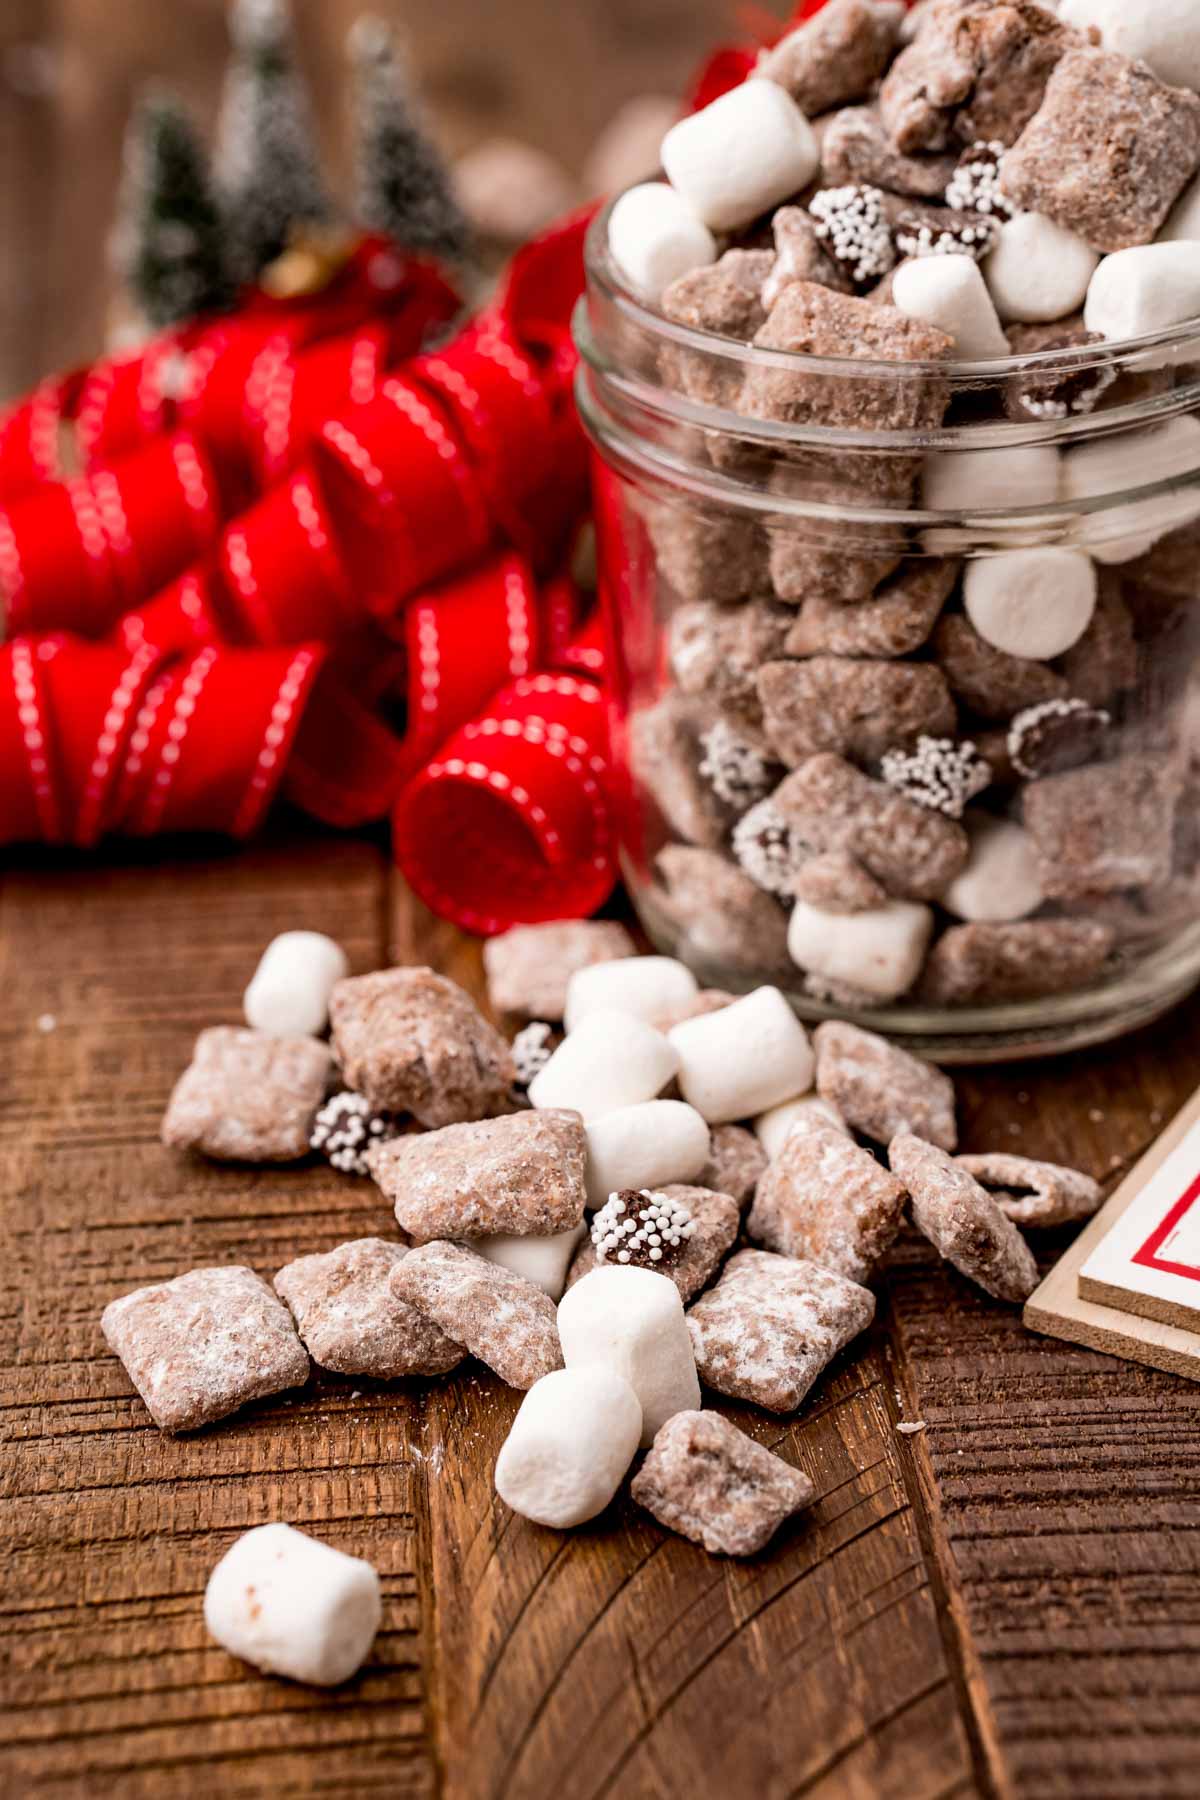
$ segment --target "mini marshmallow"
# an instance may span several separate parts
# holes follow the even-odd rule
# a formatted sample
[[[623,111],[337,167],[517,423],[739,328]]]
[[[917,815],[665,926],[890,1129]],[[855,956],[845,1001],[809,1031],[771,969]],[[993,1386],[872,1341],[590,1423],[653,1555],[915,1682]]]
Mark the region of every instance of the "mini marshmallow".
[[[753,1120],[753,1128],[769,1160],[775,1160],[795,1125],[799,1120],[816,1116],[839,1129],[846,1130],[845,1122],[837,1107],[813,1092],[766,1110]]]
[[[472,1240],[470,1247],[476,1254],[531,1281],[557,1303],[565,1289],[567,1273],[576,1248],[586,1234],[587,1226],[582,1224],[548,1236],[526,1236],[507,1234]]]
[[[1163,241],[1128,248],[1102,258],[1090,281],[1084,306],[1085,328],[1110,340],[1126,340],[1162,331],[1189,320],[1200,320],[1200,243],[1192,241]]]
[[[745,225],[806,187],[817,171],[820,157],[817,139],[807,119],[783,88],[768,79],[751,78],[674,126],[662,141],[662,165],[671,183],[712,231],[731,231]]]
[[[954,255],[915,258],[900,264],[893,275],[892,303],[900,312],[941,329],[954,339],[961,360],[972,360],[1010,356],[1011,350],[978,264],[970,256]]]
[[[204,1618],[208,1631],[226,1650],[265,1671],[318,1686],[335,1686],[356,1673],[368,1655],[382,1617],[380,1578],[368,1562],[341,1552],[282,1522],[255,1527],[240,1537],[213,1569],[204,1594]]]
[[[982,263],[984,279],[1001,322],[1042,323],[1066,318],[1081,307],[1100,257],[1083,239],[1043,215],[1029,211],[1003,222],[996,245]]]
[[[279,934],[267,947],[244,994],[244,1013],[248,1026],[274,1036],[318,1036],[328,1023],[329,1001],[335,984],[349,975],[349,962],[343,949],[329,937],[313,931],[298,930]]]
[[[608,245],[611,257],[628,282],[646,300],[655,303],[670,284],[683,275],[717,260],[717,246],[712,234],[685,200],[664,182],[648,182],[630,189],[615,202],[609,217]]]
[[[1177,488],[1123,506],[1103,505],[1093,513],[1081,515],[1075,534],[1095,560],[1105,564],[1121,564],[1144,554],[1167,532],[1178,529],[1200,516],[1200,487],[1193,477],[1200,464],[1200,421],[1191,416],[1177,416],[1151,431],[1098,440],[1068,451],[1063,462],[1063,498],[1069,500],[1107,500],[1132,488],[1173,481],[1181,483]],[[1122,534],[1118,539],[1107,535],[1118,524]],[[1104,541],[1093,541],[1104,532]]]
[[[1060,0],[1058,12],[1063,22],[1084,31],[1096,27],[1105,50],[1145,62],[1163,84],[1200,90],[1200,29],[1195,0],[1109,0]]]
[[[797,966],[830,982],[845,983],[880,1000],[896,1000],[911,987],[920,970],[933,927],[933,913],[927,905],[893,900],[884,906],[850,914],[829,914],[798,900],[789,919],[788,948]]]
[[[600,1010],[620,1010],[653,1024],[689,1008],[699,990],[695,976],[681,961],[665,956],[630,956],[578,969],[568,980],[564,1022],[569,1034],[589,1015]]]
[[[673,1028],[668,1036],[679,1057],[679,1087],[684,1097],[711,1124],[725,1123],[752,1116],[808,1090],[813,1082],[814,1058],[807,1034],[778,988],[765,986],[716,1012],[688,1020]]]
[[[1044,899],[1032,838],[1019,824],[984,813],[968,811],[962,822],[967,829],[971,845],[970,860],[962,872],[951,882],[941,899],[945,908],[959,918],[971,922],[1007,922],[1023,919],[1036,911]]]
[[[648,1269],[603,1264],[569,1289],[558,1307],[558,1331],[567,1370],[598,1365],[627,1381],[638,1397],[643,1415],[640,1445],[648,1448],[661,1425],[678,1412],[701,1406],[693,1349],[678,1289],[673,1281]]]
[[[588,1123],[606,1113],[653,1099],[678,1071],[678,1054],[666,1037],[638,1017],[612,1009],[591,1013],[560,1045],[527,1089],[533,1107],[576,1109]]]
[[[693,1107],[681,1101],[655,1100],[609,1112],[588,1126],[587,1205],[592,1208],[603,1206],[611,1194],[628,1189],[638,1190],[692,1182],[705,1168],[710,1152],[710,1133],[707,1123]]]
[[[495,1465],[496,1492],[515,1512],[541,1525],[564,1530],[596,1517],[611,1502],[637,1451],[642,1433],[642,1407],[629,1381],[606,1367],[595,1365],[554,1371],[540,1379],[525,1395]]]
[[[1015,445],[1003,449],[930,452],[925,457],[922,472],[922,504],[929,511],[961,512],[968,515],[1010,507],[1016,509],[1054,505],[1059,497],[1061,481],[1061,455],[1055,447],[1047,445]],[[927,549],[941,551],[979,545],[978,525],[969,532],[952,528],[931,530],[925,534]],[[1012,542],[1011,521],[996,521],[1004,526],[1004,541]],[[1028,520],[1030,531],[1036,531],[1037,519]]]
[[[1071,549],[1048,546],[1017,549],[975,559],[968,564],[964,579],[964,609],[978,635],[998,650],[1029,660],[1049,660],[1064,653],[1084,635],[1095,610],[1098,588],[1097,574],[1090,557]]]
[[[1159,242],[1200,242],[1200,176],[1196,176],[1185,188],[1177,201],[1159,233]]]

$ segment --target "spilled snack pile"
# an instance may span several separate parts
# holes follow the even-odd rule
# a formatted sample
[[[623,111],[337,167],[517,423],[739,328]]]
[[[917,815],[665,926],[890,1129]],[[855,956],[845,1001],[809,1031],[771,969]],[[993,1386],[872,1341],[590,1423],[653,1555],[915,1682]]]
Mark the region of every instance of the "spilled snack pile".
[[[1101,1197],[1088,1176],[1004,1153],[957,1158],[953,1087],[945,1074],[857,1027],[827,1022],[810,1037],[774,988],[735,997],[702,989],[681,962],[635,954],[609,924],[554,923],[517,929],[485,946],[490,998],[521,1019],[538,1013],[553,1048],[524,1093],[507,1042],[460,987],[428,969],[396,968],[350,977],[330,940],[295,933],[267,948],[264,967],[287,966],[273,1006],[258,976],[248,992],[258,1026],[205,1030],[167,1108],[162,1133],[168,1146],[243,1165],[323,1155],[350,1180],[369,1174],[393,1206],[399,1232],[299,1257],[265,1279],[245,1266],[196,1269],[111,1301],[102,1330],[161,1430],[186,1433],[308,1379],[310,1365],[375,1379],[440,1378],[472,1355],[525,1395],[495,1467],[496,1490],[520,1514],[561,1530],[602,1513],[645,1450],[630,1492],[660,1522],[718,1554],[751,1555],[814,1497],[811,1480],[708,1408],[702,1389],[782,1414],[796,1413],[833,1358],[873,1320],[871,1281],[906,1217],[985,1292],[1018,1303],[1037,1279],[1020,1227],[1086,1217]],[[263,1668],[315,1683],[338,1683],[362,1664],[379,1620],[378,1584],[370,1568],[277,1523],[242,1537],[213,1573],[204,1609],[220,1643]],[[331,1038],[294,1033],[298,1015]]]

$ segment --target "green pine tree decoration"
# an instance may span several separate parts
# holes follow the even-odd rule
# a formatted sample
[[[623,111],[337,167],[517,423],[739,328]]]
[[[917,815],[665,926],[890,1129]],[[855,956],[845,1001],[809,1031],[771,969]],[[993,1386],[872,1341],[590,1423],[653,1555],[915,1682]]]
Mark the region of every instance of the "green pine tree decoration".
[[[216,172],[231,261],[239,280],[251,281],[286,248],[294,227],[329,222],[333,209],[324,188],[306,90],[296,68],[288,0],[233,0],[230,18],[233,54],[227,75],[219,125]]]
[[[391,31],[380,19],[368,15],[358,20],[350,33],[349,50],[354,73],[354,115],[356,123],[356,215],[359,225],[387,236],[401,249],[459,263],[468,256],[471,235],[468,223],[454,196],[449,171],[425,129],[422,110]]]
[[[123,188],[113,248],[114,262],[144,318],[159,329],[230,304],[234,291],[226,267],[222,227],[211,186],[205,150],[197,129],[183,104],[168,89],[153,86],[142,96],[133,113],[126,137]]]

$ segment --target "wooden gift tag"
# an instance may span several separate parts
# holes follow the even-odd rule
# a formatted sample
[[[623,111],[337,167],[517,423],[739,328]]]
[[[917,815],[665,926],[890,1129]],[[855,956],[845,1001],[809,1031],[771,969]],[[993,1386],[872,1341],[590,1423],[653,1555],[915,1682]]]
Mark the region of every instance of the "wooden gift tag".
[[[1027,1302],[1023,1321],[1032,1329],[1200,1380],[1200,1091],[1147,1152]]]

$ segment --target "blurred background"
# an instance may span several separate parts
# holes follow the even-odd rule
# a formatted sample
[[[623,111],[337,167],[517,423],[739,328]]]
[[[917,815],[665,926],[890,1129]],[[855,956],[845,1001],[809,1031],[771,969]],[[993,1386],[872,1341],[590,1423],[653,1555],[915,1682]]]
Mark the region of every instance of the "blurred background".
[[[790,12],[787,0],[742,6],[730,0],[294,0],[300,58],[311,87],[329,179],[344,180],[349,142],[345,39],[353,20],[368,9],[401,30],[439,142],[481,205],[510,208],[518,225],[522,210],[592,192],[612,166],[612,140],[602,135],[624,104],[640,101],[618,137],[656,132],[663,107],[683,91],[705,53],[722,40],[744,38],[753,21]],[[0,0],[0,399],[22,391],[41,374],[94,358],[112,324],[113,283],[106,253],[121,165],[121,141],[133,96],[148,78],[159,75],[178,89],[207,129],[215,114],[228,48],[224,0]],[[544,152],[549,162],[529,165],[495,156],[495,139],[513,139]]]

